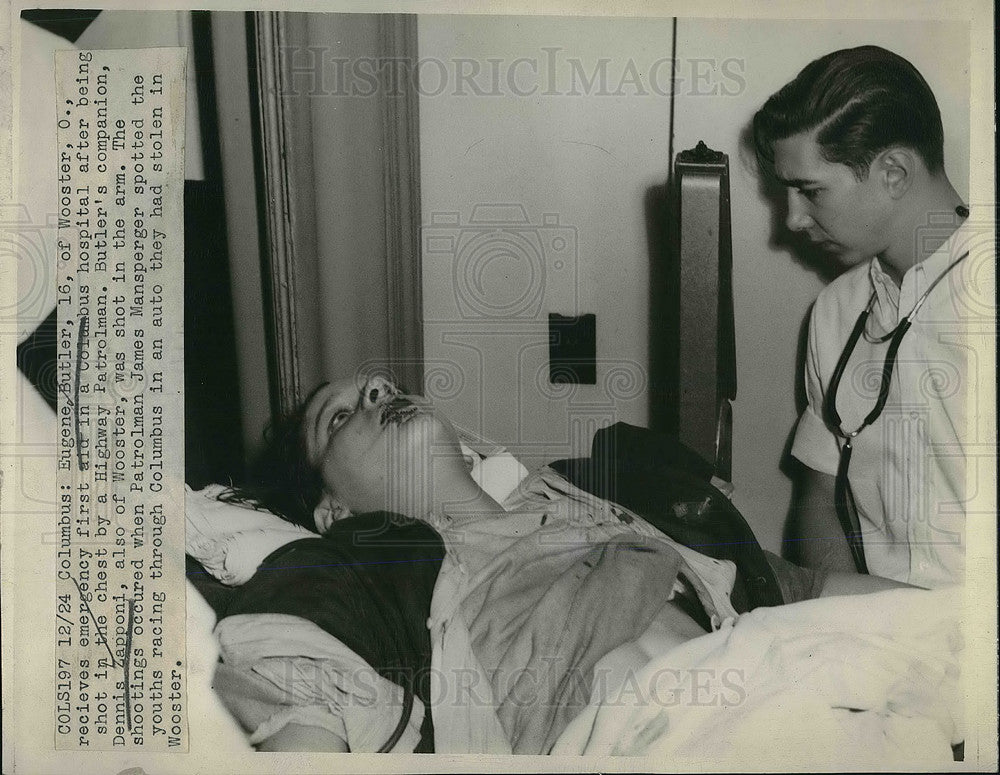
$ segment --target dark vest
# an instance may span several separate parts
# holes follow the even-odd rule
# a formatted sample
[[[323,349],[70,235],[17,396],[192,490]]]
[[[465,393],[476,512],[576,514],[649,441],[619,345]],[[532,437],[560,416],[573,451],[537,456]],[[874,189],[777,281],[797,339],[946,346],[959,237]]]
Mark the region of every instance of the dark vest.
[[[250,581],[225,593],[215,590],[215,600],[209,599],[220,618],[241,614],[279,613],[304,617],[340,640],[385,678],[411,691],[423,701],[426,711],[417,752],[433,750],[433,728],[430,710],[430,679],[431,639],[427,626],[433,589],[446,550],[438,534],[429,525],[379,511],[342,520],[324,537],[304,538],[283,546],[267,557]]]

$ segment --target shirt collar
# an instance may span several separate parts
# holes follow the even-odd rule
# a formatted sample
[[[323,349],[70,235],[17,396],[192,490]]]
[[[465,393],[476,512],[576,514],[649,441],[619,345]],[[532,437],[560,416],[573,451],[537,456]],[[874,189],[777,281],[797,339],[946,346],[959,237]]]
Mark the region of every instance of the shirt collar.
[[[870,260],[869,275],[876,298],[874,313],[878,322],[888,330],[894,327],[898,322],[901,306],[907,313],[915,302],[941,274],[967,250],[973,230],[970,226],[970,216],[957,228],[935,252],[909,269],[903,276],[901,285],[897,286],[881,266],[877,256]],[[932,238],[935,224],[931,223],[927,227],[926,238]],[[937,225],[938,230],[944,227]]]

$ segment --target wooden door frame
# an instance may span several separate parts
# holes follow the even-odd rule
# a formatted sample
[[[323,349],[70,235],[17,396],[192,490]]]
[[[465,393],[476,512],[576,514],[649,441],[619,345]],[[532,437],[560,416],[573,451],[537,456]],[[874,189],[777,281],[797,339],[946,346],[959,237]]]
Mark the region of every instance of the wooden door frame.
[[[312,129],[307,96],[295,94],[283,57],[297,46],[309,46],[307,15],[282,12],[252,12],[250,26],[253,49],[250,54],[256,109],[255,121],[264,305],[268,319],[267,332],[270,380],[273,412],[287,414],[305,399],[304,391],[317,381],[321,367],[317,284],[316,209],[311,160]],[[378,133],[383,147],[384,234],[387,286],[388,365],[401,382],[419,391],[423,385],[422,273],[420,242],[420,195],[418,95],[412,79],[402,84],[389,84],[393,68],[382,68]],[[417,60],[416,16],[384,13],[378,17],[377,55],[386,61]]]

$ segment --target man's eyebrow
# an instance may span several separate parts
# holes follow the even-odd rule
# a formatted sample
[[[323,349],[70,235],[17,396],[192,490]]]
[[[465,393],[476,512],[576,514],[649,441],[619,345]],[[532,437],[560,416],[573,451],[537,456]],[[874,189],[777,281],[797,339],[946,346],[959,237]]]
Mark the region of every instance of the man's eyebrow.
[[[314,427],[313,430],[314,438],[317,438],[319,434],[321,425],[320,421],[329,399],[329,395],[326,398],[321,400],[320,406],[316,410],[313,422]]]
[[[326,419],[326,424],[329,424],[329,416],[338,412],[352,409],[356,407],[356,403],[347,396],[353,395],[353,391],[349,394],[345,388],[339,392],[327,395],[316,414],[315,423],[315,432],[319,435],[324,424],[323,420]]]

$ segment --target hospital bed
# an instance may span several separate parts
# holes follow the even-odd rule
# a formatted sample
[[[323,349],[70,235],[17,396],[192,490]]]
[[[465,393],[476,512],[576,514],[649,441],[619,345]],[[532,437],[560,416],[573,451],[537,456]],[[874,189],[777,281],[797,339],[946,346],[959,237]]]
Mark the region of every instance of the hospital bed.
[[[467,437],[466,457],[481,486],[516,514],[535,507],[562,514],[574,530],[582,513],[595,524],[615,523],[610,542],[624,535],[656,544],[660,535],[679,551],[681,572],[648,594],[699,598],[711,632],[678,645],[653,623],[588,666],[589,688],[572,698],[572,708],[545,716],[559,719],[557,732],[525,732],[497,691],[495,675],[483,679],[495,694],[485,703],[463,702],[446,693],[427,710],[434,716],[434,750],[439,753],[532,753],[645,755],[676,763],[704,763],[737,769],[752,761],[756,766],[804,769],[835,764],[847,768],[947,764],[962,736],[958,668],[961,645],[954,592],[896,591],[783,605],[790,595],[727,494],[731,475],[732,403],[736,395],[727,158],[701,145],[678,155],[675,168],[675,244],[668,268],[668,341],[662,342],[673,389],[665,433],[619,424],[597,431],[588,457],[554,461],[542,471],[529,473],[504,450]],[[251,577],[270,543],[234,560],[202,547],[200,564],[189,558],[189,650],[200,654],[191,674],[223,729],[218,740],[245,750],[259,729],[241,729],[207,688],[233,679],[216,661],[219,648],[210,634],[231,584]],[[208,537],[205,547],[234,546],[233,533],[296,530],[274,517],[212,500],[218,489],[188,494],[188,533]],[[446,688],[460,684],[447,671],[486,675],[474,649],[455,646],[456,619],[434,631],[435,612],[448,605],[439,580],[432,609],[434,665]],[[389,687],[379,696],[388,708],[381,721],[357,721],[351,750],[381,750],[384,736],[371,728],[398,732],[405,696]],[[517,543],[506,533],[490,536],[515,560]],[[413,751],[413,730],[392,748]],[[279,691],[269,701],[290,703]],[[455,577],[446,560],[441,576]],[[716,593],[701,588],[710,577]]]

